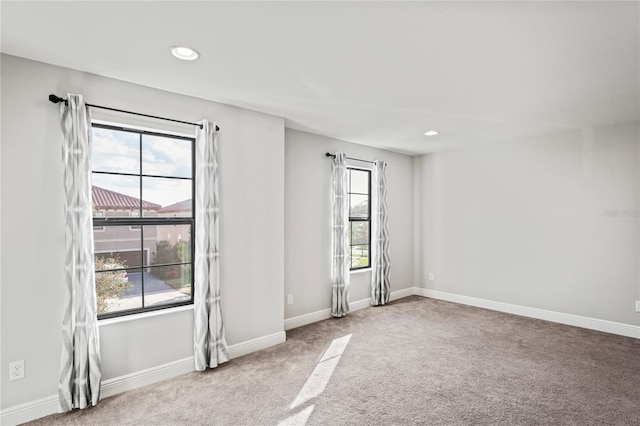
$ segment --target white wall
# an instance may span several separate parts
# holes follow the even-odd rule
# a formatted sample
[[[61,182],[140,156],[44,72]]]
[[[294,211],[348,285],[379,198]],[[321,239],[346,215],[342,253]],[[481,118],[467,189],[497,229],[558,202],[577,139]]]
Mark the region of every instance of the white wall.
[[[230,345],[283,331],[284,236],[284,122],[281,118],[9,56],[3,55],[1,66],[2,105],[1,212],[2,221],[1,258],[1,331],[2,341],[0,369],[3,408],[56,394],[60,361],[63,294],[64,236],[61,136],[57,107],[46,100],[49,94],[82,93],[89,102],[191,121],[207,118],[220,124],[221,220],[221,289],[227,338]],[[192,311],[184,311],[100,327],[104,380],[192,356]],[[25,359],[26,378],[8,382],[8,362]],[[125,117],[121,120],[164,129],[162,122]],[[188,125],[181,130],[194,132]]]
[[[292,294],[295,300],[292,305],[285,305],[285,319],[326,309],[331,307],[330,267],[331,241],[330,162],[324,153],[340,151],[351,157],[369,160],[383,160],[387,162],[390,249],[391,267],[390,272],[391,290],[395,291],[413,286],[413,199],[412,195],[413,175],[412,157],[290,129],[285,130],[285,295]],[[370,272],[358,272],[351,275],[350,302],[370,298]],[[364,163],[352,164],[362,166],[371,166]]]
[[[636,124],[586,129],[505,144],[497,144],[426,155],[414,159],[417,242],[415,252],[416,282],[428,289],[633,325],[640,324],[633,302],[640,299],[638,254],[639,250],[639,130]],[[618,210],[623,217],[607,216],[610,210]],[[428,281],[428,272],[435,272],[435,281]]]

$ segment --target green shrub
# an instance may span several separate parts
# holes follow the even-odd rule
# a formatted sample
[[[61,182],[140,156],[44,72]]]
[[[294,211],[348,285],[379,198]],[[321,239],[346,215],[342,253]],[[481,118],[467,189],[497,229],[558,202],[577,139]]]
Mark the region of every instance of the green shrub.
[[[153,260],[153,264],[164,264],[171,263],[190,262],[190,241],[178,241],[175,245],[166,240],[156,242],[156,251]],[[173,265],[167,266],[155,267],[151,269],[153,275],[157,278],[162,280],[175,279],[184,274],[186,270],[191,270],[187,265]]]

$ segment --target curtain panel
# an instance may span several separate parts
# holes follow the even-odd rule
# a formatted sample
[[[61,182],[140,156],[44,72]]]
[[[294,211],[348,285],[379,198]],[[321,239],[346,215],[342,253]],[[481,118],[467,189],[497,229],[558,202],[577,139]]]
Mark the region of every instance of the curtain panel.
[[[345,316],[349,311],[348,299],[350,279],[349,231],[349,223],[348,216],[349,212],[348,185],[348,171],[346,161],[346,154],[337,152],[331,160],[332,166],[332,178],[331,182],[332,200],[332,256],[331,273],[332,295],[332,316],[337,317]]]
[[[196,192],[194,280],[194,359],[196,371],[204,371],[207,367],[213,368],[229,360],[220,302],[219,220],[220,216],[218,152],[218,146],[215,123],[203,120],[202,129],[198,128],[196,135]]]
[[[371,302],[372,305],[383,305],[389,303],[390,291],[389,272],[390,268],[389,251],[388,210],[386,198],[387,194],[386,163],[382,161],[375,161],[374,164],[372,178],[372,214],[371,257],[372,261]]]
[[[96,307],[96,297],[93,249],[93,233],[91,191],[91,120],[90,113],[81,95],[67,94],[67,104],[60,103],[60,115],[62,131],[64,140],[62,149],[65,202],[64,206],[65,224],[65,299],[62,329],[63,344],[59,385],[59,412],[65,412],[77,408],[81,409],[97,405],[100,396],[101,376],[101,364]]]

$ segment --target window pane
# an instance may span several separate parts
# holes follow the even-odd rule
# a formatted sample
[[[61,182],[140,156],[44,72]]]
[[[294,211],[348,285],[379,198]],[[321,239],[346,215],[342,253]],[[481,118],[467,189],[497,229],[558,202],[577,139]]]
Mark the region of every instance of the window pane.
[[[369,221],[356,221],[354,222],[350,222],[351,228],[351,245],[356,245],[369,244]]]
[[[365,171],[351,169],[351,188],[350,192],[354,193],[367,194],[369,193],[369,184],[368,180],[369,172]]]
[[[349,217],[368,218],[368,195],[362,195],[350,194],[350,210]]]
[[[176,177],[186,177],[190,178],[192,175],[192,141],[151,135],[142,135],[142,173],[148,175],[154,175]]]
[[[106,272],[96,272],[96,290],[98,314],[102,314],[125,310],[142,308],[142,299],[139,293],[137,295],[134,280],[135,275],[140,275],[140,270],[134,269],[132,270],[122,270]],[[96,263],[96,268],[105,268],[105,265]]]
[[[92,202],[94,210],[104,210],[104,217],[129,217],[131,211],[140,210],[140,178],[128,176],[95,174],[92,174]],[[156,208],[161,207],[156,204]]]
[[[143,213],[145,217],[152,216],[177,217],[192,217],[192,180],[161,178],[155,178],[143,177],[143,197],[147,200],[152,200],[163,207],[154,210],[146,209]]]
[[[140,174],[140,149],[139,134],[117,130],[92,127],[92,167],[93,171],[128,173]]]
[[[357,268],[368,267],[369,265],[369,245],[359,245],[351,247],[351,269]]]
[[[129,226],[105,226],[103,231],[94,231],[94,249],[96,265],[95,269],[98,271],[104,269],[99,265],[120,265],[125,268],[139,267],[148,264],[150,253],[146,250],[141,252],[140,241],[140,230],[131,230]],[[114,267],[104,268],[105,269],[114,269]]]
[[[191,300],[191,286],[192,276],[190,263],[185,265],[177,265],[168,270],[162,269],[165,267],[155,267],[149,268],[149,272],[144,272],[144,294],[145,306],[151,306],[176,303]],[[163,272],[158,272],[159,268]],[[159,276],[164,276],[164,278],[159,278]]]

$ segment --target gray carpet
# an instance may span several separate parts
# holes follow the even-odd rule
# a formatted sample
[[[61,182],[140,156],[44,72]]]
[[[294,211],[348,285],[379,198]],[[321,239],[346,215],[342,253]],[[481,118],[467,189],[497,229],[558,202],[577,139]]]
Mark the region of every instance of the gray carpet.
[[[286,343],[234,360],[214,370],[186,375],[105,399],[95,408],[40,419],[32,424],[59,424],[238,425],[276,425],[280,423],[320,425],[395,425],[409,424],[454,425],[640,425],[640,340],[633,339],[425,298],[412,296],[383,307],[376,307],[354,312],[345,318],[327,320],[289,331]],[[352,336],[343,351],[321,358],[333,341],[347,335]],[[304,383],[322,383],[329,371],[328,364],[336,365],[323,391],[315,396]],[[294,408],[290,407],[303,387],[311,398]]]

